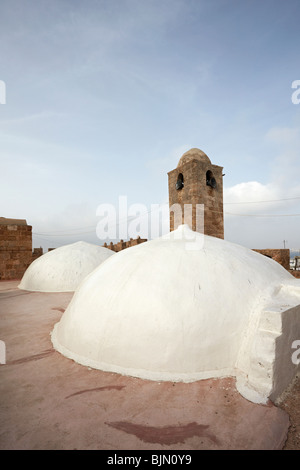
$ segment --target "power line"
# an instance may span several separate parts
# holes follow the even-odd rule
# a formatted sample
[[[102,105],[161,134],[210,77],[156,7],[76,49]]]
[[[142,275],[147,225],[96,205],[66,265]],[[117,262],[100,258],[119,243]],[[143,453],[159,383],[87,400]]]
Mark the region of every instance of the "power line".
[[[288,198],[278,199],[270,200],[258,201],[240,202],[224,202],[224,205],[233,204],[256,204],[261,203],[278,202],[292,200],[300,199],[300,195],[299,197]]]
[[[289,217],[293,217],[300,216],[300,214],[242,214],[236,213],[224,212],[224,214],[232,215],[234,216],[253,217]]]
[[[57,233],[66,232],[68,230],[70,232],[72,231],[83,230],[94,227],[95,226],[89,226],[85,227],[75,228],[54,231],[46,232],[48,233],[44,232],[41,232],[41,234]]]
[[[90,234],[95,233],[95,226],[88,226],[84,227],[80,227],[71,229],[60,230],[48,232],[33,232],[33,235],[43,238],[48,237],[59,237],[74,236]],[[272,217],[296,217],[300,216],[300,214],[243,214],[227,212],[224,212],[225,215],[239,216],[244,217],[263,217],[267,218]],[[245,202],[224,202],[224,205],[233,204],[253,204],[275,202],[300,199],[300,197],[296,197],[290,198],[259,201]],[[117,222],[115,222],[115,225],[118,226],[125,221],[134,220],[149,213],[153,212],[153,209],[149,209],[149,210],[137,215],[124,217]],[[93,230],[85,231],[78,231],[83,230],[93,228]],[[220,211],[211,211],[214,212],[222,212]],[[161,204],[159,208],[164,205]],[[71,233],[76,232],[78,233]]]
[[[95,233],[95,229],[92,231],[83,232],[73,233],[64,233],[60,234],[44,233],[42,234],[34,232],[32,234],[36,236],[41,238],[45,238],[45,234],[48,237],[66,237],[82,235],[87,234]]]
[[[41,241],[47,241],[52,243],[53,241],[53,239],[50,239],[46,237],[42,236],[37,236],[34,232],[33,234],[35,237],[36,238]]]
[[[59,236],[66,236],[77,235],[95,233],[95,226],[89,226],[87,227],[83,227],[75,229],[68,229],[55,231],[47,232],[33,232],[34,235],[41,236],[54,236],[52,237]],[[131,220],[134,220],[140,217],[150,213],[154,211],[154,209],[150,209],[149,210],[137,215],[129,216],[121,218],[118,222],[115,223],[116,226],[118,226],[123,222]],[[94,230],[85,232],[80,232],[72,234],[71,232],[79,230],[83,230],[86,229],[94,227]],[[156,211],[158,209],[156,208],[155,208]],[[164,205],[160,205],[158,206],[162,206]]]

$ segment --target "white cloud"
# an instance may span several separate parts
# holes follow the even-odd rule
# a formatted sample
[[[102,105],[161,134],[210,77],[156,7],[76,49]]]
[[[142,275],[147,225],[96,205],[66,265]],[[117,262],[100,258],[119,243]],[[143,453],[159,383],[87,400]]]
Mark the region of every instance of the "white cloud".
[[[274,157],[269,176],[269,181],[264,183],[256,181],[243,182],[224,189],[224,203],[226,238],[251,247],[258,247],[283,248],[283,240],[287,238],[289,242],[288,246],[293,247],[299,245],[300,217],[295,214],[300,214],[300,183],[299,179],[300,169],[299,149],[300,145],[300,128],[278,127],[269,130],[265,136],[266,140],[274,150]]]
[[[298,187],[284,188],[274,183],[265,184],[255,181],[245,182],[224,189],[224,209],[229,215],[233,213],[242,214],[270,214],[276,212],[285,212],[299,202],[300,200],[294,199],[298,193],[299,198],[300,196],[300,184]]]

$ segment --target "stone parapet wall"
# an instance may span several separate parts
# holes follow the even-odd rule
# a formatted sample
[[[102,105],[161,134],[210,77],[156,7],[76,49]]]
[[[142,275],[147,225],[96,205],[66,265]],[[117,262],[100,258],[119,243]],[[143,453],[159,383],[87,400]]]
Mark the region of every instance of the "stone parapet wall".
[[[122,239],[120,242],[113,244],[111,241],[110,244],[104,243],[103,247],[104,247],[116,252],[122,251],[122,250],[130,247],[135,246],[142,243],[147,242],[147,239],[142,239],[139,237],[136,239],[132,239],[132,237],[129,241],[125,241],[125,243]]]
[[[32,261],[32,226],[27,225],[26,221],[0,218],[0,280],[20,279]]]
[[[41,247],[39,248],[34,248],[33,252],[32,253],[32,261],[34,261],[38,258],[43,255],[43,248]]]
[[[282,265],[285,269],[290,270],[290,250],[288,249],[256,249],[252,250],[255,251],[272,259]]]
[[[300,279],[300,271],[298,270],[290,270],[289,272],[296,278]]]

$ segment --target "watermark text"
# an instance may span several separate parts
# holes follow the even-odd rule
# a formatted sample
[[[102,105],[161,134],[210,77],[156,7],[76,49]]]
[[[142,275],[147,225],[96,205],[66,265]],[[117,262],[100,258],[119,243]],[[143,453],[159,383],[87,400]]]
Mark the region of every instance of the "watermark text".
[[[299,104],[300,102],[300,80],[294,80],[292,83],[291,87],[294,89],[296,89],[292,94],[291,99],[293,104]]]
[[[197,250],[202,248],[204,240],[204,204],[173,204],[170,208],[168,204],[161,205],[157,204],[151,204],[150,210],[143,204],[135,203],[128,206],[127,196],[119,196],[118,207],[111,204],[100,204],[96,211],[96,216],[100,218],[96,228],[97,237],[101,240],[114,240],[119,239],[123,240],[140,238],[153,239],[160,237],[168,239],[170,230],[170,219],[172,219],[173,228],[171,230],[175,229],[171,236],[175,239],[182,239],[186,240],[186,250]],[[187,226],[192,230],[182,230],[176,231],[176,229],[183,225]]]
[[[296,349],[292,355],[292,361],[294,365],[299,365],[300,363],[300,340],[294,340],[292,344],[292,349]]]
[[[6,346],[4,341],[0,340],[0,364],[6,364]]]
[[[6,85],[4,81],[2,80],[0,80],[0,104],[6,104]]]

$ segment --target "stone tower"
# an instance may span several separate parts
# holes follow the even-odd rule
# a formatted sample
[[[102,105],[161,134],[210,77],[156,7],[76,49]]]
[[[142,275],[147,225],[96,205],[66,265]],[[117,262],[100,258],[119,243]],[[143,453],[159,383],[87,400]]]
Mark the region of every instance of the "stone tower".
[[[223,177],[222,173],[223,167],[213,165],[207,155],[202,151],[196,148],[193,148],[182,155],[176,168],[168,173],[169,194],[170,216],[170,230],[173,231],[182,223],[187,223],[192,230],[202,232],[203,228],[199,230],[199,207],[204,208],[204,234],[224,239],[223,206]],[[181,206],[180,218],[174,216],[173,205]],[[187,216],[188,210],[184,211],[184,204],[189,204],[189,216]]]

